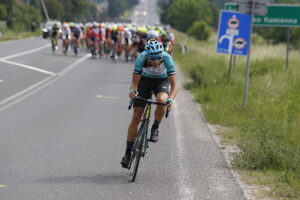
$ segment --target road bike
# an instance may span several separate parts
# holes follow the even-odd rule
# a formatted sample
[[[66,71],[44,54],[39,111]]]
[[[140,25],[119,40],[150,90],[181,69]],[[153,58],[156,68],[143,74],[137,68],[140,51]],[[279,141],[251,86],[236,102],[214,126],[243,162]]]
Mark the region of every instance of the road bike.
[[[96,56],[96,42],[92,42],[90,45],[90,52],[92,56],[92,58],[95,58]]]
[[[63,46],[62,44],[63,48],[63,51],[64,55],[68,55],[67,54],[69,47],[69,40],[67,39],[63,39]]]
[[[147,152],[147,148],[149,148],[148,143],[149,139],[148,138],[148,127],[150,122],[151,106],[153,104],[165,106],[167,106],[167,104],[159,102],[155,100],[149,99],[145,99],[137,96],[137,97],[132,98],[129,104],[128,109],[130,110],[134,101],[139,100],[137,101],[142,101],[146,102],[146,104],[141,122],[141,124],[139,128],[133,145],[132,150],[131,158],[128,169],[130,170],[132,164],[133,166],[133,172],[131,181],[134,182],[136,177],[140,161],[140,158],[145,156]],[[168,117],[169,113],[169,109],[167,109],[165,115],[166,119]]]
[[[51,40],[51,45],[52,51],[54,54],[56,49],[57,51],[57,46],[58,42],[56,37],[52,37]]]

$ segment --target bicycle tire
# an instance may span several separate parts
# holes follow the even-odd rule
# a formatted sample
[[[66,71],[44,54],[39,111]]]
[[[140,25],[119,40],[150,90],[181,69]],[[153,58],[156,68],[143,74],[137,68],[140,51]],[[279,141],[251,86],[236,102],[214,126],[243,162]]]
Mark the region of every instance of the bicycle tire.
[[[134,163],[132,182],[134,182],[136,177],[140,161],[140,159],[142,155],[142,151],[144,135],[143,134],[141,141],[136,150],[135,155]]]

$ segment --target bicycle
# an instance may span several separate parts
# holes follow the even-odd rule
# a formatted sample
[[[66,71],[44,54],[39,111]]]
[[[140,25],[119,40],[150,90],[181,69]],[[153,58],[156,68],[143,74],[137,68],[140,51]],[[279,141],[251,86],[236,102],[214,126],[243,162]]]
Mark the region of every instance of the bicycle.
[[[95,58],[96,56],[96,42],[92,42],[90,45],[90,52],[92,56],[92,58]]]
[[[67,54],[69,47],[69,40],[67,39],[63,39],[63,51],[64,55],[68,55]]]
[[[57,49],[57,46],[58,42],[56,37],[52,37],[51,40],[51,46],[53,54],[54,54],[56,49]]]
[[[148,138],[148,128],[150,121],[151,105],[154,104],[158,105],[167,106],[167,104],[159,102],[155,100],[149,99],[145,99],[137,96],[131,99],[128,108],[128,110],[130,110],[134,101],[139,100],[143,101],[147,103],[144,110],[143,117],[141,121],[142,122],[138,130],[132,149],[131,159],[130,160],[128,169],[130,170],[132,164],[134,163],[133,170],[132,182],[134,182],[136,177],[140,160],[141,157],[144,157],[147,152],[147,148],[149,148],[148,143],[149,139]],[[166,119],[168,117],[169,113],[169,109],[167,109],[165,115]]]

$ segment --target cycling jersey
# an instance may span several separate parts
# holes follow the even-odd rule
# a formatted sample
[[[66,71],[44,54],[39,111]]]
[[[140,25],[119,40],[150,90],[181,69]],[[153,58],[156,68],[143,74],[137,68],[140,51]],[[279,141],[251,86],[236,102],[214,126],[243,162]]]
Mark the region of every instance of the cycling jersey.
[[[75,28],[73,32],[75,38],[78,39],[80,38],[81,34],[81,29],[77,28]]]
[[[62,29],[62,39],[70,40],[69,39],[71,34],[71,30],[69,28],[66,28]]]
[[[90,33],[90,38],[92,42],[96,42],[96,41],[99,36],[98,31],[94,28],[93,28]]]
[[[99,33],[98,32],[99,36],[99,40],[101,41],[105,41],[106,37],[105,34],[106,36],[106,32],[104,28],[103,27],[99,27],[98,31]]]
[[[59,29],[59,28],[54,26],[51,30],[51,35],[52,37],[56,37],[58,35]]]
[[[174,75],[175,73],[175,68],[174,63],[172,58],[167,52],[163,52],[162,60],[160,66],[158,67],[152,67],[147,57],[147,53],[148,52],[144,51],[138,57],[136,61],[134,71],[133,73],[136,74],[140,74],[143,76],[151,78],[166,78],[171,75]]]

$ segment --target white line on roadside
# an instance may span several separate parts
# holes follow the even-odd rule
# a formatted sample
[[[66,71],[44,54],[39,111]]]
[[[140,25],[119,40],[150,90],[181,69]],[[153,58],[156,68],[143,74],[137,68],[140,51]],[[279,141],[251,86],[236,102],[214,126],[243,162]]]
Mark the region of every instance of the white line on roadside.
[[[0,102],[0,111],[1,111],[11,106],[12,105],[13,105],[18,102],[18,101],[14,103],[6,105],[5,107],[1,107],[1,106],[9,102],[18,98],[19,97],[20,97],[30,91],[36,88],[37,88],[42,85],[54,77],[52,76],[50,77],[49,77],[29,87],[24,90],[23,90],[16,94]]]
[[[71,70],[76,66],[92,55],[90,55],[88,54],[67,67],[66,69],[59,73],[55,76],[51,76],[43,80],[16,94],[0,102],[0,112],[20,102],[30,96],[36,93],[46,87],[50,85],[60,78],[64,76],[65,74]]]
[[[179,166],[178,171],[179,191],[179,199],[182,200],[192,200],[194,199],[193,192],[190,179],[188,178],[189,176],[185,166],[186,160],[185,162],[186,154],[186,149],[184,145],[183,139],[184,137],[182,133],[184,133],[182,122],[183,121],[179,120],[181,116],[180,111],[179,113],[177,104],[174,104],[174,110],[173,108],[174,115],[173,120],[174,118],[176,128],[175,131],[176,145],[177,149],[178,163]]]
[[[48,47],[50,47],[50,44],[46,44],[48,45],[45,45],[41,47],[27,51],[20,53],[15,54],[8,56],[0,58],[2,60],[12,59],[13,58],[24,55],[36,52]]]
[[[0,83],[4,81],[0,80]]]
[[[0,59],[0,61],[5,63],[21,67],[35,71],[36,71],[47,74],[51,75],[55,75],[57,74],[46,70],[45,70],[31,66],[23,64],[10,61],[4,59]]]

